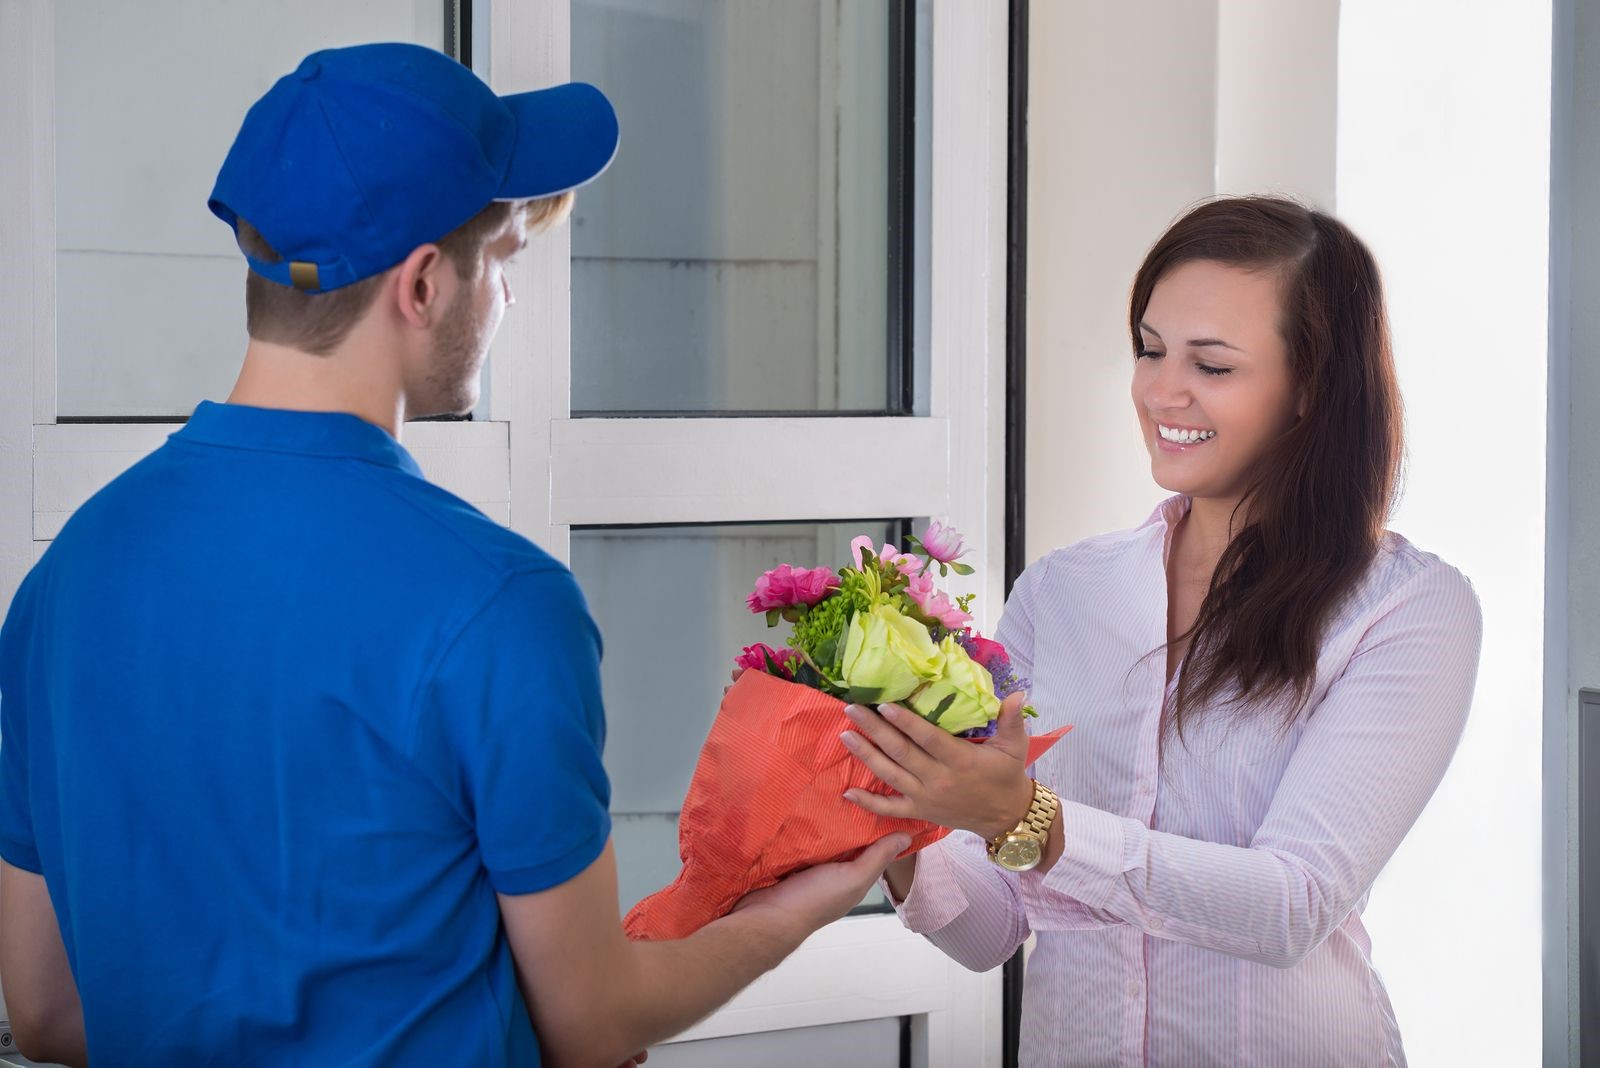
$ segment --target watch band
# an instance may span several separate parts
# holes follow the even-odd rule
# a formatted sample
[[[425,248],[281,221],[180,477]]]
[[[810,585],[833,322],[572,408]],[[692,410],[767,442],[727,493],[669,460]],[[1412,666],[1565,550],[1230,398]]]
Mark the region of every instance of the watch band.
[[[1035,780],[1033,799],[1027,812],[1015,827],[1002,833],[988,842],[988,852],[991,858],[1010,836],[1023,835],[1037,838],[1042,845],[1047,839],[1049,830],[1059,813],[1060,807],[1059,797],[1048,787]]]

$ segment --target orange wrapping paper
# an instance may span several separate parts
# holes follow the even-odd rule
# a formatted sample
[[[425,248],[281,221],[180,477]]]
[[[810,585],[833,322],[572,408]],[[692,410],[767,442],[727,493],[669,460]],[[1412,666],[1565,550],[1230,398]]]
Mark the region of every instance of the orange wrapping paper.
[[[679,835],[683,869],[672,884],[638,903],[625,918],[626,931],[633,940],[680,939],[731,910],[740,898],[804,867],[854,857],[864,847],[897,830],[913,835],[907,856],[943,838],[949,830],[923,821],[880,817],[845,800],[841,794],[851,787],[888,795],[894,792],[848,753],[838,736],[853,726],[844,713],[845,703],[824,693],[756,671],[746,671],[725,696],[704,745],[681,811]],[[1029,765],[1056,743],[1070,726],[1030,739]]]

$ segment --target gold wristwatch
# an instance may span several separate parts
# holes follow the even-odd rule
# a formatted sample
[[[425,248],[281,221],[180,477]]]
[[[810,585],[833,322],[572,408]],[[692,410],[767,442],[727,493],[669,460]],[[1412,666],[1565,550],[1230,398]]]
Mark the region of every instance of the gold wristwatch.
[[[988,843],[988,855],[991,861],[1008,870],[1019,872],[1031,870],[1040,863],[1050,828],[1060,811],[1060,802],[1056,794],[1043,784],[1035,782],[1033,800],[1026,815],[1016,827],[998,836]]]

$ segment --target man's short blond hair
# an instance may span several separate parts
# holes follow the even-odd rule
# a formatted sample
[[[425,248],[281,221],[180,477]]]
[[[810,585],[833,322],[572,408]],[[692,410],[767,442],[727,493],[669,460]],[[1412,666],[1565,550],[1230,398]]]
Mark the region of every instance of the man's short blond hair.
[[[333,352],[372,305],[387,276],[388,271],[325,293],[308,293],[272,281],[252,271],[247,271],[246,294],[247,332],[252,339],[288,346],[305,352],[324,356]],[[530,235],[557,226],[571,211],[575,195],[571,192],[520,202],[496,201],[436,242],[463,281],[475,281],[483,267],[483,252],[490,239],[502,230],[514,211],[522,210]],[[249,256],[274,264],[282,257],[246,219],[237,221],[238,244]]]

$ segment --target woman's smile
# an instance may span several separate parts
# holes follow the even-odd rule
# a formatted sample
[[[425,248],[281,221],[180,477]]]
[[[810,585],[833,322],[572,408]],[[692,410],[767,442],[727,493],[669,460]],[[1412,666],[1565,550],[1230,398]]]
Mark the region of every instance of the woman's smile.
[[[1216,430],[1177,426],[1153,421],[1156,432],[1156,443],[1161,450],[1167,452],[1186,452],[1208,443],[1218,435]]]

